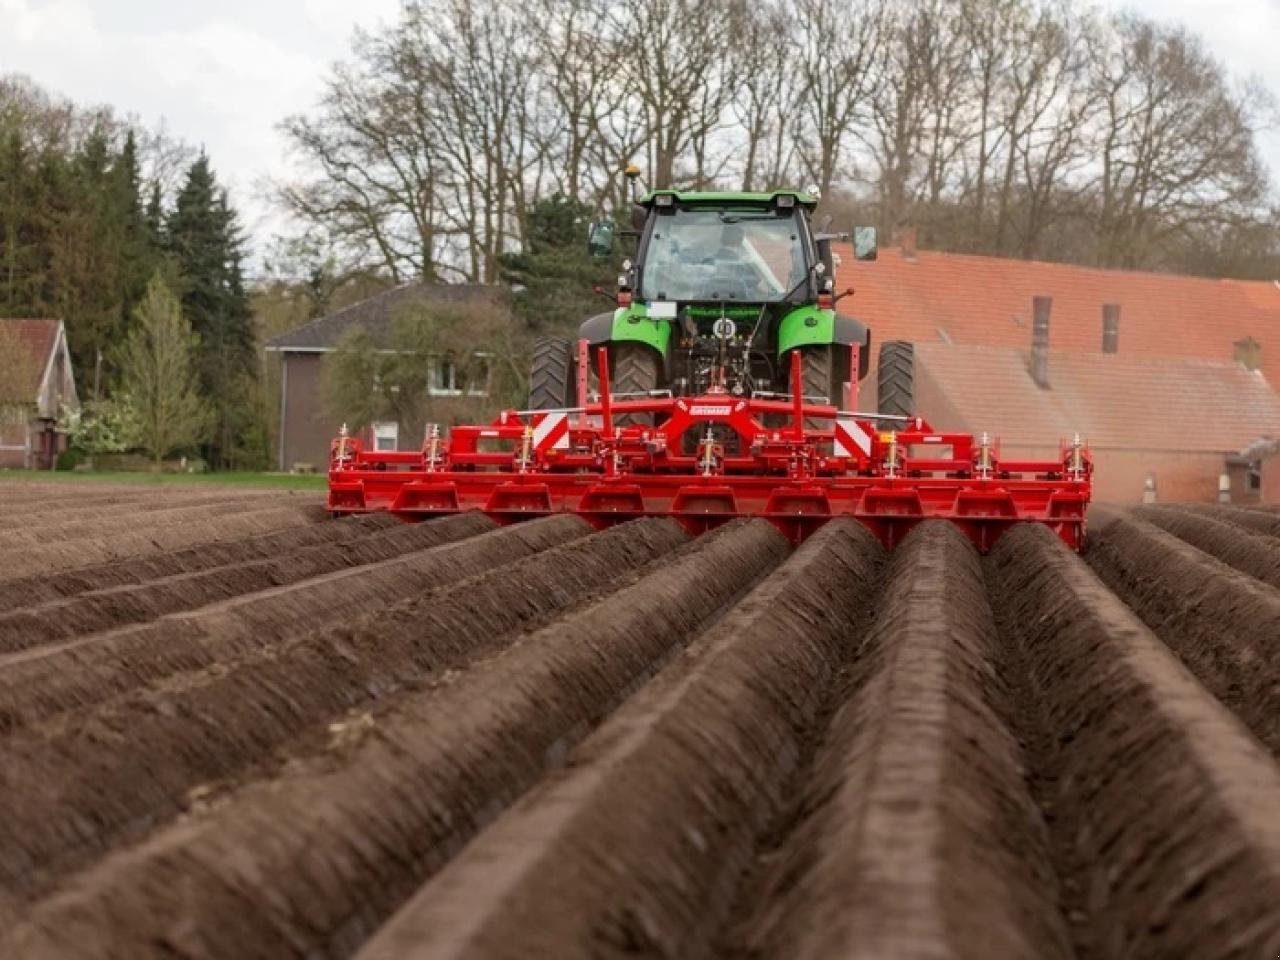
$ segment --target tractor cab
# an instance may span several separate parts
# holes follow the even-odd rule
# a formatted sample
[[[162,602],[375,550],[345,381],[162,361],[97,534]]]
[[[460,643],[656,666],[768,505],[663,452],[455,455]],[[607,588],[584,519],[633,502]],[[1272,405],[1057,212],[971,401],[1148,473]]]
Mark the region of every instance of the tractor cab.
[[[808,298],[811,268],[817,261],[804,218],[798,216],[795,204],[762,206],[670,205],[655,208],[655,215],[649,221],[636,284],[636,297],[655,301],[774,304],[786,298]]]
[[[870,333],[862,323],[837,313],[831,242],[850,235],[816,232],[811,218],[818,198],[804,192],[720,193],[655,190],[635,203],[630,234],[636,239],[636,258],[623,261],[612,311],[589,318],[580,327],[579,338],[608,351],[614,387],[620,396],[672,395],[685,397],[718,390],[737,397],[783,396],[788,392],[789,354],[802,352],[806,397],[815,402],[838,403],[840,386],[850,378],[851,348],[857,346],[859,380],[869,364]],[[570,405],[572,390],[566,379],[572,345],[567,339],[539,344],[531,374],[531,407],[545,409]],[[588,246],[595,257],[608,257],[619,232],[610,220],[592,224]],[[859,258],[875,259],[874,232],[858,231]]]

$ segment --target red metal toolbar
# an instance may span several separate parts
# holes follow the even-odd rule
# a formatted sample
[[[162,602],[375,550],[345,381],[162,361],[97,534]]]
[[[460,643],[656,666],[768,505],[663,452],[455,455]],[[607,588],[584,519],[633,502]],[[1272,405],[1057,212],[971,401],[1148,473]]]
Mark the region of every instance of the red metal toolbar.
[[[1060,458],[1049,461],[1005,461],[989,438],[935,431],[921,418],[890,420],[807,402],[801,394],[800,353],[792,353],[792,396],[782,399],[745,398],[718,391],[695,397],[615,398],[610,390],[606,354],[598,352],[599,400],[588,400],[585,364],[580,362],[579,406],[562,411],[505,411],[487,426],[455,426],[446,438],[430,426],[420,452],[374,452],[344,433],[332,444],[328,508],[336,514],[388,510],[407,520],[478,509],[504,523],[559,512],[576,512],[598,527],[642,516],[671,516],[697,534],[737,517],[766,517],[796,543],[832,517],[854,516],[890,548],[923,519],[940,518],[956,523],[984,553],[1009,526],[1022,522],[1043,522],[1074,550],[1081,546],[1093,470],[1088,450],[1078,439],[1060,445]],[[617,424],[638,417],[657,425]],[[805,422],[819,421],[821,429],[806,429]]]

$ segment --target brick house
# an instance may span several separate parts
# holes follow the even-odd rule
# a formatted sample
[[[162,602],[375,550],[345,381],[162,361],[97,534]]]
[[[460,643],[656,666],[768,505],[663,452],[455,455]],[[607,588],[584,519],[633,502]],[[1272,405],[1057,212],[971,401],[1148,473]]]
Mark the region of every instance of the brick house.
[[[939,428],[992,433],[1008,454],[1030,457],[1056,453],[1058,441],[1079,432],[1093,447],[1097,469],[1097,498],[1102,501],[1185,500],[1280,501],[1280,459],[1272,442],[1280,437],[1280,284],[1096,269],[1067,265],[916,250],[908,235],[906,244],[882,250],[878,261],[858,264],[847,252],[838,271],[837,286],[857,289],[845,308],[871,326],[874,343],[903,339],[916,344],[916,407]],[[1033,313],[1035,297],[1045,298],[1046,343],[1035,349]],[[861,398],[864,409],[874,404],[874,371]]]
[[[31,399],[0,408],[0,468],[40,469],[49,470],[55,468],[58,455],[66,448],[67,437],[56,425],[63,409],[76,410],[79,405],[64,324],[54,319],[0,319],[23,354],[19,367],[27,381],[21,389],[23,396]]]
[[[390,349],[396,319],[413,308],[434,304],[493,304],[497,309],[502,295],[497,288],[477,285],[446,285],[411,283],[396,287],[310,322],[290,332],[268,340],[265,349],[281,357],[281,384],[279,422],[278,469],[286,471],[305,464],[316,470],[325,470],[331,443],[339,426],[325,413],[323,399],[324,360],[353,328],[362,328],[381,349]],[[456,365],[448,356],[433,360],[428,379],[428,393],[446,403],[484,400],[488,393],[488,384],[460,383]],[[384,422],[360,426],[363,441],[378,450],[414,449],[421,445],[421,424]]]

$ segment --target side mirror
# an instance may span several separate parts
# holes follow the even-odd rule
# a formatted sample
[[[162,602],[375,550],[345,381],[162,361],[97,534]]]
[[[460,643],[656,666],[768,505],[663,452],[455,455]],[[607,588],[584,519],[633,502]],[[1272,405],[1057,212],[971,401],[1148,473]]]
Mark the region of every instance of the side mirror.
[[[855,259],[859,261],[876,261],[878,254],[878,244],[876,227],[858,226],[853,229],[853,243]]]
[[[616,227],[613,221],[609,220],[594,221],[590,226],[588,237],[588,251],[593,260],[603,260],[608,258],[613,250]]]

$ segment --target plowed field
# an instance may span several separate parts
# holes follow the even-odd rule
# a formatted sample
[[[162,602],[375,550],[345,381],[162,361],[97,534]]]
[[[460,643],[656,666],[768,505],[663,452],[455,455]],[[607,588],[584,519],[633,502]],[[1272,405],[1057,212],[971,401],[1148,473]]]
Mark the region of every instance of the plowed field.
[[[571,515],[501,527],[477,513],[406,526],[385,516],[329,520],[315,495],[97,489],[87,496],[23,482],[0,490],[0,958],[82,958],[673,958],[1272,959],[1280,954],[1280,538],[1274,513],[1215,506],[1096,509],[1083,558],[1040,527],[1015,528],[984,558],[949,524],[925,523],[889,555],[853,520],[832,521],[795,551],[764,521],[737,521],[694,540],[669,520],[639,520],[598,533]]]

